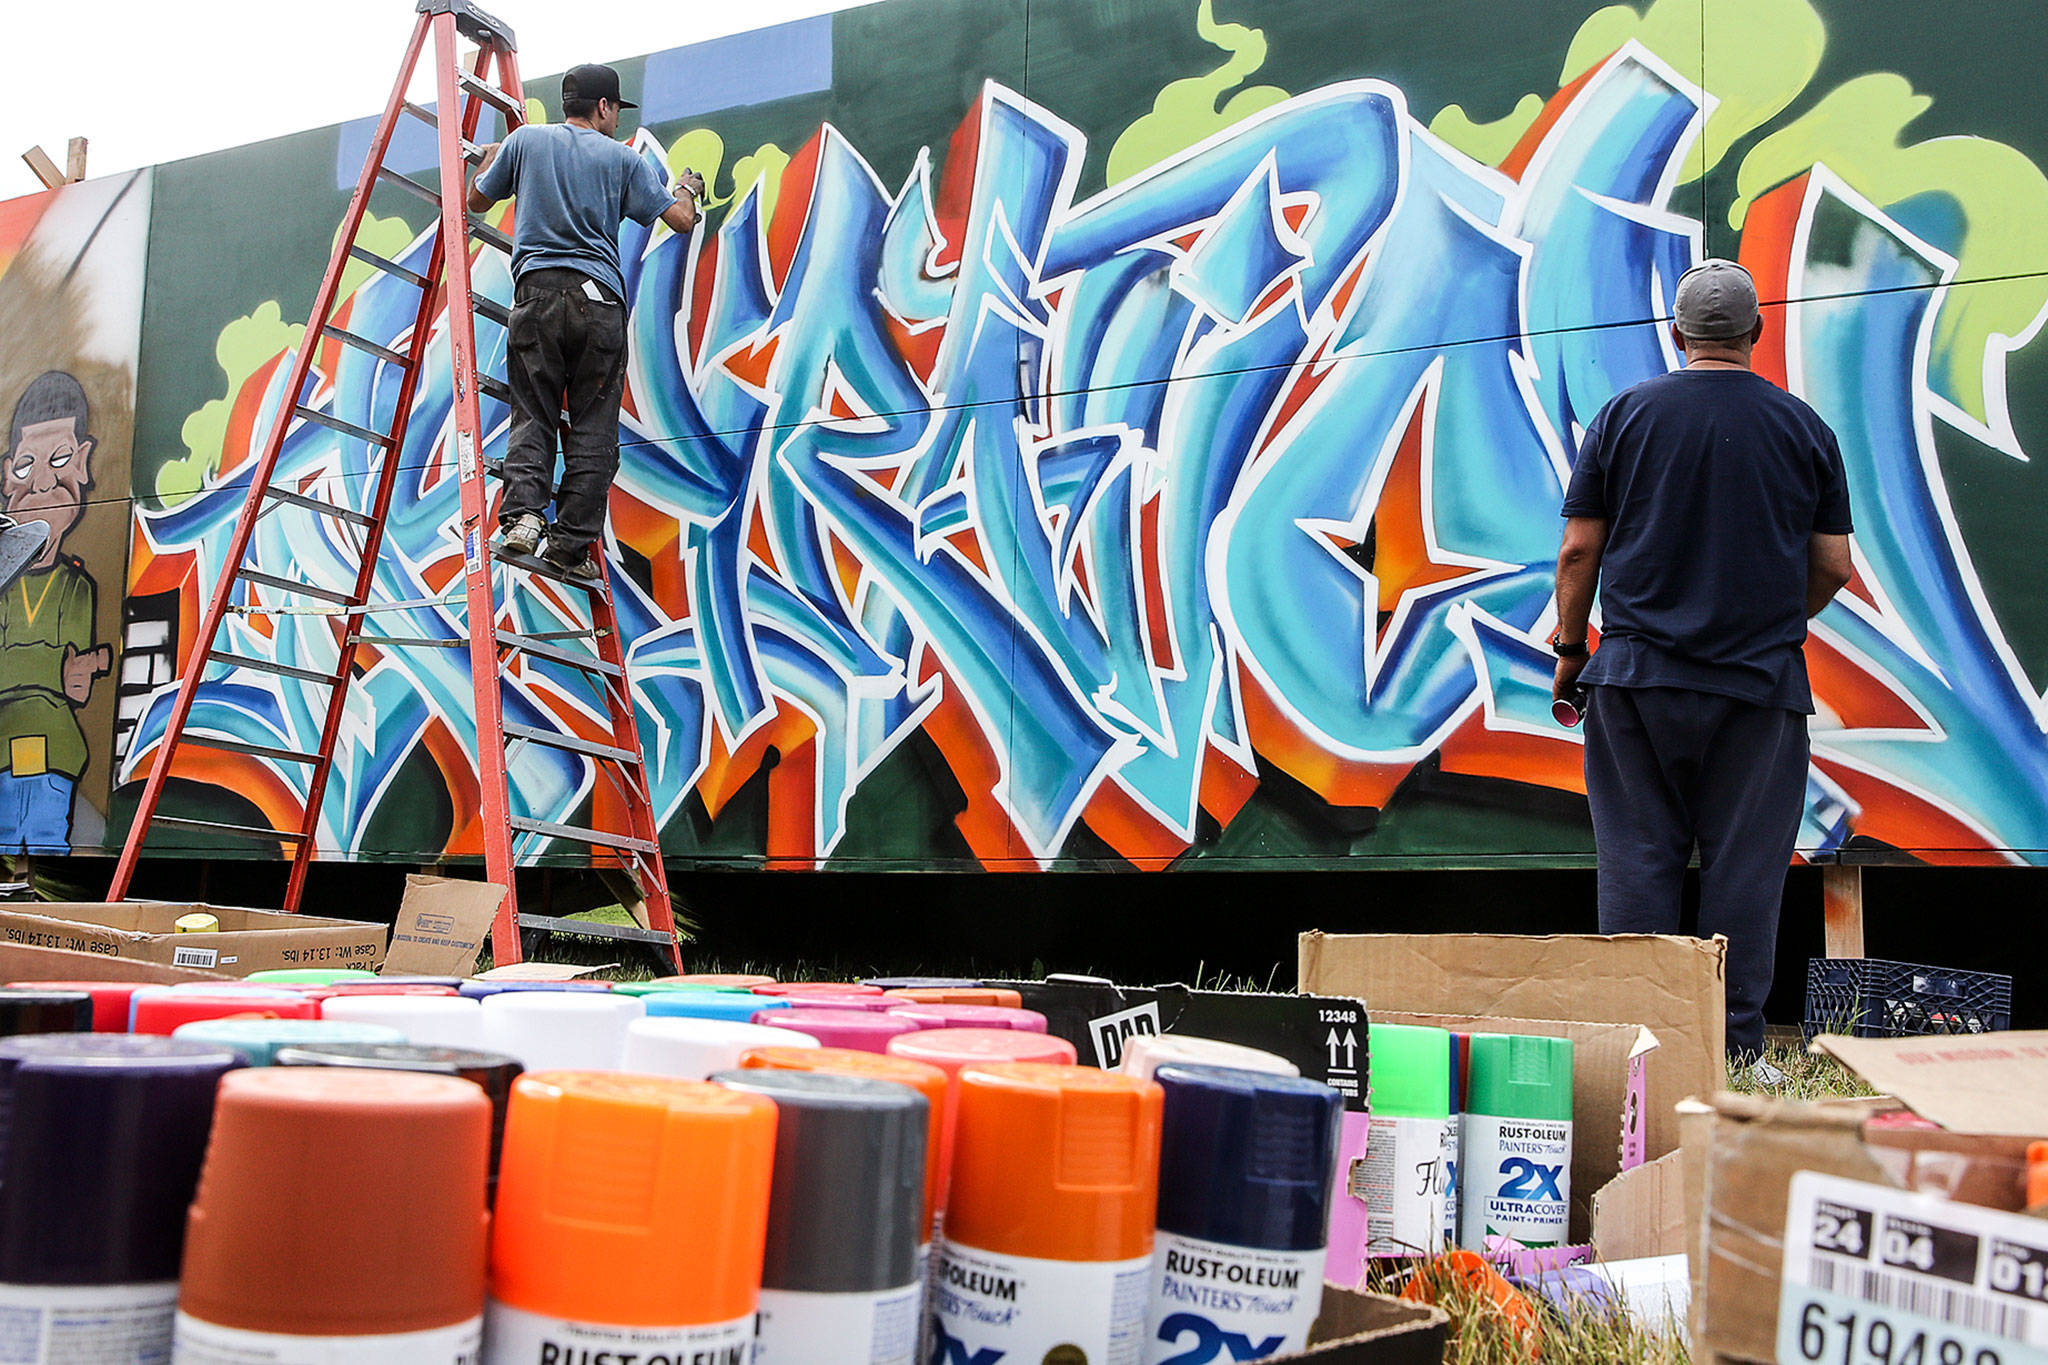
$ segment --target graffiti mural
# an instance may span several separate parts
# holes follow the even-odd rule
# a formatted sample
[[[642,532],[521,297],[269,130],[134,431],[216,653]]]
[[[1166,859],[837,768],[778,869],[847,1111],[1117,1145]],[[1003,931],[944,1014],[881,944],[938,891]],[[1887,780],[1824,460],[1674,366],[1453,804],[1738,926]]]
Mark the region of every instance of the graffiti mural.
[[[128,463],[149,201],[149,176],[138,173],[50,191],[0,206],[0,411],[8,422],[0,463],[0,852],[59,854],[104,841],[111,748],[113,645],[125,564]]]
[[[1702,1],[1579,11],[1555,84],[1483,123],[1454,103],[1431,109],[1371,61],[1295,92],[1268,84],[1266,30],[1220,19],[1209,0],[1158,0],[1153,23],[1192,28],[1223,64],[1173,81],[1121,128],[1084,128],[1016,73],[988,72],[948,133],[885,163],[837,120],[817,118],[734,162],[700,234],[624,228],[633,347],[610,551],[658,814],[675,857],[790,866],[1268,865],[1289,859],[1583,857],[1583,814],[1532,827],[1517,812],[1571,810],[1580,751],[1548,713],[1557,509],[1580,430],[1615,392],[1676,364],[1662,319],[1681,271],[1710,250],[1748,263],[1773,306],[1759,368],[1814,404],[1839,432],[1858,508],[1857,581],[1817,622],[1808,652],[1819,706],[1802,853],[1882,846],[1934,861],[2048,861],[2048,722],[2037,633],[2016,645],[1957,511],[1957,461],[2024,461],[2009,375],[2048,315],[2047,178],[2013,147],[1977,136],[1910,139],[1925,97],[1885,72],[1819,81],[1831,28],[1808,0],[1706,0],[1706,26],[1771,55],[1722,84],[1702,51]],[[273,302],[220,332],[225,391],[185,411],[184,451],[138,492],[129,594],[184,642],[214,581],[294,345],[318,344],[308,404],[358,426],[385,426],[399,376],[376,356],[299,336]],[[477,848],[465,653],[368,647],[320,823],[328,856],[423,858]],[[379,576],[379,635],[427,640],[464,635],[445,341],[437,336],[410,428]],[[272,673],[208,666],[194,731],[286,751],[316,747],[326,693]],[[250,586],[221,649],[317,672],[334,662],[336,620]],[[182,789],[248,803],[267,823],[296,823],[304,774],[254,755],[181,751]],[[355,563],[343,523],[283,508],[259,524],[253,555],[265,574],[334,585]],[[297,489],[351,507],[368,501],[371,451],[321,425],[289,431],[279,468]],[[525,752],[512,767],[520,813],[573,824],[608,798],[594,770],[570,751]],[[527,659],[510,674],[507,720],[595,736],[603,710],[574,671]],[[402,349],[415,295],[398,280],[354,279],[345,327]],[[686,113],[637,133],[635,148],[664,172],[722,162],[722,137]],[[574,602],[529,583],[505,607],[523,632],[574,628]],[[118,777],[145,774],[171,701],[162,687],[139,708]],[[425,260],[430,240],[397,218],[379,225],[401,263]],[[481,252],[481,289],[509,301],[504,259]],[[503,332],[480,324],[484,363],[503,367]]]

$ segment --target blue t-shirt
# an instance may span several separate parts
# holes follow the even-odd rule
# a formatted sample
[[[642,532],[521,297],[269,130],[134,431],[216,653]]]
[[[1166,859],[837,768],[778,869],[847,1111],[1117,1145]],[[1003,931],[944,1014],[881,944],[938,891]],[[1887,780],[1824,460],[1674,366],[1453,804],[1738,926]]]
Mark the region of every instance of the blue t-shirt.
[[[1682,688],[1805,713],[1813,710],[1803,651],[1810,538],[1816,533],[1847,534],[1852,530],[1848,489],[1836,436],[1808,404],[1747,369],[1687,369],[1639,383],[1611,400],[1584,434],[1562,509],[1566,517],[1599,517],[1609,521],[1600,584],[1601,640],[1581,679],[1587,685]]]
[[[495,199],[517,196],[512,267],[515,279],[534,269],[574,268],[609,289],[614,299],[625,299],[617,236],[622,219],[651,224],[674,202],[651,165],[629,147],[593,129],[567,124],[520,126],[505,139],[496,160],[476,179],[475,189]]]

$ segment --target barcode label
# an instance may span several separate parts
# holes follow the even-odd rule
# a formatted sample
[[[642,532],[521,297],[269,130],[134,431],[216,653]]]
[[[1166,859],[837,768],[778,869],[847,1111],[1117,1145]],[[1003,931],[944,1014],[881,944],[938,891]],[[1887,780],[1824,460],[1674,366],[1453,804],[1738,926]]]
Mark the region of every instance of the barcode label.
[[[1787,1209],[1777,1337],[1778,1360],[1819,1365],[2048,1365],[2048,1222],[1923,1194],[1803,1171],[1792,1179]]]
[[[185,947],[174,947],[173,966],[207,969],[215,968],[218,961],[218,950],[209,948]]]
[[[2016,1340],[2026,1339],[2030,1315],[2022,1308],[2002,1304],[1951,1286],[1936,1285],[1857,1265],[1840,1263],[1829,1256],[1815,1257],[1808,1280],[1813,1287],[1888,1308],[1895,1308],[1945,1323]]]

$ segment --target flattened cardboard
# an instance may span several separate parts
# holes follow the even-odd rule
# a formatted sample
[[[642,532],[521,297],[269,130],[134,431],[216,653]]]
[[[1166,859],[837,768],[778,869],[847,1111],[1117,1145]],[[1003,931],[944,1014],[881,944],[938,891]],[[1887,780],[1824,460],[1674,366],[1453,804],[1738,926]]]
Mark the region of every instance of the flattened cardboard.
[[[1448,1335],[1448,1317],[1441,1309],[1374,1293],[1354,1291],[1332,1283],[1325,1283],[1321,1310],[1306,1351],[1267,1358],[1273,1361],[1314,1360],[1321,1365],[1440,1365]]]
[[[201,968],[237,978],[271,968],[340,967],[375,969],[383,959],[387,929],[379,924],[206,904],[142,902],[100,903],[49,902],[32,907],[0,905],[0,942],[65,950],[97,957]],[[177,933],[176,918],[198,912],[214,915],[222,925],[218,933]]]
[[[1634,1024],[1588,1023],[1459,1015],[1419,1014],[1373,1009],[1372,1018],[1379,1022],[1429,1026],[1465,1033],[1501,1033],[1570,1038],[1573,1043],[1573,1131],[1571,1243],[1584,1245],[1593,1239],[1592,1197],[1617,1176],[1645,1160],[1643,1110],[1650,1053],[1659,1051],[1659,1039],[1647,1029]]]
[[[1591,1195],[1591,1236],[1596,1257],[1602,1262],[1617,1262],[1685,1254],[1687,1226],[1681,1151],[1624,1171]]]
[[[116,957],[0,942],[0,982],[46,981],[131,981],[146,984],[171,984],[228,980],[224,973],[162,965]]]
[[[474,970],[479,952],[506,891],[498,884],[409,873],[382,971],[389,974],[440,976],[467,976]]]
[[[2002,1032],[1978,1035],[1946,1035],[1885,1039],[1824,1035],[1815,1040],[1813,1049],[1832,1055],[1880,1092],[1894,1097],[1916,1113],[1952,1133],[2030,1137],[2048,1137],[2048,1032]]]
[[[1689,1095],[1712,1094],[1725,1084],[1725,940],[1643,935],[1331,935],[1316,931],[1300,936],[1300,988],[1305,992],[1360,996],[1376,1018],[1385,1010],[1584,1021],[1627,1020],[1653,1031],[1660,1046],[1648,1087],[1647,1158],[1654,1159],[1678,1148],[1680,1131],[1672,1108]]]

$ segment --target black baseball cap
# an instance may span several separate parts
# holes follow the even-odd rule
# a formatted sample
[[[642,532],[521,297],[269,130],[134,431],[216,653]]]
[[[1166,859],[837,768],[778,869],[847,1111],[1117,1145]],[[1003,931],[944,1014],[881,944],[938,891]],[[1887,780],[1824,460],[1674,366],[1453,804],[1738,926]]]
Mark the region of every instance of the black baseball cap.
[[[567,100],[590,100],[609,99],[622,109],[636,109],[638,105],[622,98],[618,73],[610,66],[599,64],[582,64],[572,68],[564,74],[562,82],[562,99]]]

